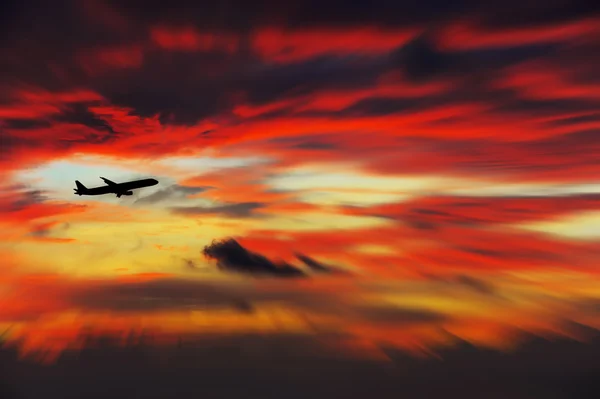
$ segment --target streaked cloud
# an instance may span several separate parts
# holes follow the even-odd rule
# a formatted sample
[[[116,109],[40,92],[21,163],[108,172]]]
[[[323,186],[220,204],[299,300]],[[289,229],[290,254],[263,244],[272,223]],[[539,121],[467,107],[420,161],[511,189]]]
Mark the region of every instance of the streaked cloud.
[[[455,343],[450,335],[495,348],[509,348],[517,341],[515,331],[577,336],[563,321],[598,328],[600,320],[592,305],[598,302],[600,174],[600,51],[598,7],[579,1],[489,3],[422,1],[409,5],[391,2],[229,2],[215,7],[205,2],[133,5],[111,1],[65,2],[48,7],[36,0],[15,3],[0,14],[0,213],[0,323],[19,324],[22,334],[49,343],[59,329],[73,340],[60,317],[73,321],[74,331],[87,323],[120,331],[136,326],[163,327],[174,333],[276,331],[278,316],[291,331],[342,331],[365,340],[418,351]],[[75,179],[91,187],[104,184],[99,175],[118,182],[154,176],[160,183],[128,197],[80,197],[72,194]],[[312,278],[278,279],[283,274]],[[233,237],[210,245],[214,237]]]

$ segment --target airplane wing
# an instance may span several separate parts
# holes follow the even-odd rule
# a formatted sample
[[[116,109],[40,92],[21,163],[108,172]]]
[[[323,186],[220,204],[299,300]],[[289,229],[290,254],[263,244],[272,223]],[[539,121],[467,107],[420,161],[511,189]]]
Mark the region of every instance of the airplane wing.
[[[106,184],[110,186],[114,186],[118,185],[118,184],[110,180],[103,177],[100,177]]]

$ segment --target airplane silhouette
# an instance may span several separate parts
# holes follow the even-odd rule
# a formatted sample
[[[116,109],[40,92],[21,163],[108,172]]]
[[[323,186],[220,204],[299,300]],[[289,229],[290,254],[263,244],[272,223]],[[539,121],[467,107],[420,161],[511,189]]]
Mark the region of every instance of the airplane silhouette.
[[[112,193],[116,194],[117,198],[119,198],[123,195],[129,196],[134,194],[131,190],[151,186],[158,184],[157,179],[145,179],[132,181],[121,183],[116,183],[103,177],[99,177],[108,185],[92,188],[88,188],[78,181],[75,181],[77,188],[74,190],[76,195],[100,195]]]

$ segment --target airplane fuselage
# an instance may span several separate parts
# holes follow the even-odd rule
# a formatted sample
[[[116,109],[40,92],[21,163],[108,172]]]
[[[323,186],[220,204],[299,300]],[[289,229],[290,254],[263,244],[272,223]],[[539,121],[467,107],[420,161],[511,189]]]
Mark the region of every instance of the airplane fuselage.
[[[102,186],[91,188],[86,187],[78,181],[76,181],[77,188],[75,190],[75,194],[80,195],[92,195],[90,196],[109,194],[116,194],[118,198],[124,195],[131,195],[133,194],[132,190],[156,185],[159,182],[155,179],[145,179],[132,181],[121,183],[114,183],[107,179],[102,178],[107,184],[106,186]]]

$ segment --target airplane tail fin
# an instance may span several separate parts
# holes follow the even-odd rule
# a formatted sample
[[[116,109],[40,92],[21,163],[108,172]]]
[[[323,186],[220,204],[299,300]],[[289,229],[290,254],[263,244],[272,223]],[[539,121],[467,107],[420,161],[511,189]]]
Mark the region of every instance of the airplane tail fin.
[[[74,193],[80,195],[84,194],[87,190],[87,188],[81,183],[77,180],[75,181],[77,188],[73,190],[76,192]]]

